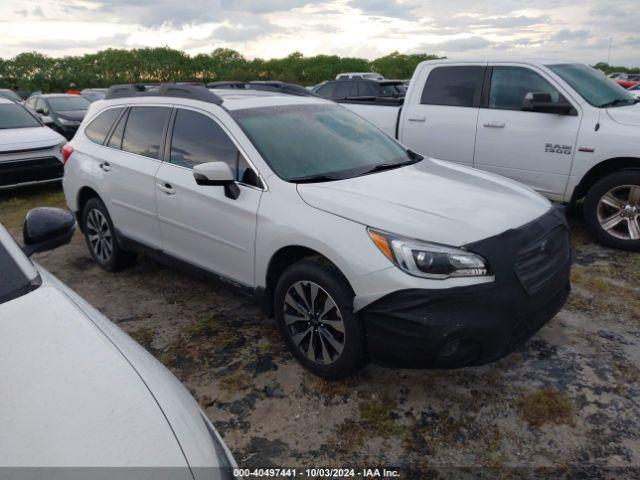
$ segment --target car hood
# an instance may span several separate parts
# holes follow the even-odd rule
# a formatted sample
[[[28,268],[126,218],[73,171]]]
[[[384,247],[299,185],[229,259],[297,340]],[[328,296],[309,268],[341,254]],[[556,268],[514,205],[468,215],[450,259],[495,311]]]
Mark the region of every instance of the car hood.
[[[110,467],[187,467],[179,445],[157,402],[131,364],[75,303],[64,292],[46,283],[34,291],[0,306],[0,337],[3,345],[0,349],[0,445],[0,466],[79,467],[97,466]]]
[[[81,122],[84,118],[88,110],[79,110],[77,111],[71,111],[55,112],[56,116],[63,119],[77,121]]]
[[[426,159],[417,164],[388,171],[334,182],[298,185],[298,192],[305,202],[314,207],[365,225],[408,237],[456,246],[462,245],[495,235],[527,223],[547,212],[551,205],[546,199],[527,187],[511,180],[489,173],[471,169],[454,163]]]
[[[607,110],[608,115],[616,122],[625,125],[640,126],[640,103],[623,107],[609,108]]]
[[[65,141],[63,137],[48,127],[40,127],[11,129],[0,129],[0,153],[2,152],[26,149],[50,147]]]

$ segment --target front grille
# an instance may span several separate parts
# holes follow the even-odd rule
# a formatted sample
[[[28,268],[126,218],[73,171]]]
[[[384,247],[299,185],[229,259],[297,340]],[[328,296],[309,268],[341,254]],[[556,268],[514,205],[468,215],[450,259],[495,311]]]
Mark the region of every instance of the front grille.
[[[567,229],[563,226],[558,226],[542,238],[521,250],[518,254],[516,260],[516,274],[528,294],[533,294],[541,290],[547,282],[551,280],[555,275],[565,267],[571,256],[569,235]]]
[[[62,178],[64,171],[64,167],[61,161],[54,157],[44,157],[44,158],[24,160],[6,161],[0,161],[0,187],[25,183],[50,180]]]

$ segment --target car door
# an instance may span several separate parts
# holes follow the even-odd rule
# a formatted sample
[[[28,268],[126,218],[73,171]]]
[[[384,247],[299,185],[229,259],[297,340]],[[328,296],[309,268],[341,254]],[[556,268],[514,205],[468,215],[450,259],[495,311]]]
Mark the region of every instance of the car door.
[[[158,217],[163,240],[163,249],[166,253],[246,286],[254,286],[254,246],[258,207],[263,190],[261,181],[225,128],[208,113],[186,108],[176,108],[171,133],[167,141],[167,150],[164,162],[156,173],[156,192]],[[227,197],[223,187],[197,185],[192,170],[196,164],[219,161],[227,163],[235,174],[241,195],[234,199]]]
[[[107,153],[102,158],[99,167],[104,172],[101,190],[116,230],[127,237],[155,248],[161,248],[162,242],[157,218],[155,174],[161,164],[165,136],[172,110],[170,106],[145,106],[133,106],[120,118],[107,143]]]
[[[520,65],[495,65],[488,71],[482,107],[479,112],[477,139],[474,162],[474,167],[500,174],[524,183],[553,199],[561,200],[565,190],[572,164],[580,121],[579,109],[574,105],[573,113],[566,115],[525,111],[522,107],[526,94],[536,92],[549,93],[554,102],[570,100],[565,92],[561,92],[543,72],[528,66]]]
[[[437,66],[429,71],[422,91],[415,89],[413,97],[405,102],[400,141],[416,152],[432,157],[464,164],[471,166],[473,161],[476,130],[485,64],[471,64]]]

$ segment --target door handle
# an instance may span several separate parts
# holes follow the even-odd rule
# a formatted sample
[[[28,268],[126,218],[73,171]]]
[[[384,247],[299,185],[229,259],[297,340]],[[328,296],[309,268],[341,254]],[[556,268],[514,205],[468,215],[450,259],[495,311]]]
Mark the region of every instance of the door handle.
[[[176,193],[174,188],[168,183],[164,182],[159,182],[156,184],[157,188],[163,192],[168,195],[173,195]]]
[[[490,122],[484,123],[484,125],[482,126],[489,128],[505,128],[506,124],[507,123],[502,122],[492,121]]]
[[[409,116],[408,119],[408,121],[413,122],[424,122],[426,121],[426,117],[422,116]]]
[[[107,172],[111,171],[111,167],[109,163],[108,162],[104,162],[98,165],[103,171]]]

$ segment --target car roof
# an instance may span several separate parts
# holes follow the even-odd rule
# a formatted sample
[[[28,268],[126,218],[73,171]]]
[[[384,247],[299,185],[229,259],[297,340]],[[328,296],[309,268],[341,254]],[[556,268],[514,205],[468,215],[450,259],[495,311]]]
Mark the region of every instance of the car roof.
[[[333,102],[314,96],[307,96],[287,94],[276,92],[259,90],[227,89],[214,89],[213,92],[223,100],[222,107],[229,111],[253,108],[314,104],[325,104]],[[201,107],[203,103],[208,103],[200,100],[186,98],[163,96],[146,95],[137,97],[126,97],[102,100],[91,105],[105,102],[110,105],[129,105],[155,103],[164,103],[188,105]]]
[[[15,104],[17,103],[13,100],[9,99],[5,97],[0,96],[0,104]]]

